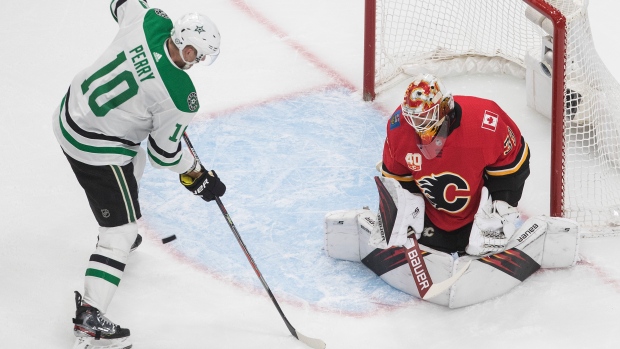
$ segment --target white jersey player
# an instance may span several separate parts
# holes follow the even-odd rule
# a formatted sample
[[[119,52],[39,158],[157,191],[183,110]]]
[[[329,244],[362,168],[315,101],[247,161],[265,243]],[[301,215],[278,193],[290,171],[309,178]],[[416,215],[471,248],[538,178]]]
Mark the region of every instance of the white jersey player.
[[[57,139],[87,197],[93,213],[100,227],[97,248],[91,256],[86,270],[84,296],[76,291],[76,316],[74,320],[74,333],[78,338],[76,346],[109,345],[109,348],[130,348],[129,330],[116,325],[103,316],[121,280],[129,252],[141,242],[136,221],[141,217],[138,199],[138,185],[147,157],[155,168],[165,168],[179,174],[181,183],[193,193],[208,201],[224,194],[226,188],[214,171],[206,171],[188,150],[181,145],[182,134],[200,107],[195,88],[186,70],[197,64],[211,64],[219,55],[220,35],[214,23],[206,16],[191,12],[173,23],[162,10],[150,8],[145,0],[113,0],[110,5],[112,15],[119,25],[119,32],[107,49],[93,64],[77,74],[53,116],[53,129]],[[146,140],[146,153],[139,145]]]

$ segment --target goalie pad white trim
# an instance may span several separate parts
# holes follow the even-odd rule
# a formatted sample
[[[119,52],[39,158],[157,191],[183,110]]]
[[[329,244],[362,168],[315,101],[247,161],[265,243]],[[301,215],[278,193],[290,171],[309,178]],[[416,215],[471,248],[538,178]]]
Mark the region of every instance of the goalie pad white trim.
[[[359,209],[357,210],[340,210],[327,213],[324,224],[325,232],[325,249],[328,255],[333,258],[357,262],[361,262],[360,253],[360,229],[366,231],[368,237],[372,229],[374,229],[376,214],[368,209]]]
[[[580,238],[579,231],[579,226],[577,222],[571,219],[556,217],[548,217],[544,216],[542,217],[547,223],[547,228],[545,236],[544,251],[541,263],[541,268],[562,268],[574,266],[578,260],[578,255]]]
[[[418,238],[424,229],[424,216],[425,200],[421,194],[414,194],[403,188],[397,180],[380,176],[379,178],[390,195],[396,207],[397,211],[391,234],[387,234],[383,229],[387,226],[393,226],[382,221],[383,224],[376,224],[371,232],[369,243],[371,246],[384,249],[395,246],[402,246],[406,243],[408,234],[410,234],[409,226],[413,229]],[[382,219],[380,211],[377,217],[377,221]]]

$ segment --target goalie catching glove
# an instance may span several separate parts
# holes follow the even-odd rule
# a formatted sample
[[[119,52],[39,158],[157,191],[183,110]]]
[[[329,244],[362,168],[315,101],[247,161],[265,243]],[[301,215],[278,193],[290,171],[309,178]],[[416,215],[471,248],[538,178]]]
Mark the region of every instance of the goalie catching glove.
[[[469,239],[469,243],[466,249],[467,254],[480,256],[504,251],[509,241],[514,234],[516,230],[515,224],[520,217],[518,210],[507,203],[500,200],[493,201],[488,192],[487,188],[483,186],[481,202],[475,217]]]
[[[180,181],[183,186],[195,195],[199,196],[207,202],[214,200],[216,196],[220,197],[223,196],[226,190],[226,186],[220,180],[215,171],[203,171],[196,179],[186,174],[180,174]]]

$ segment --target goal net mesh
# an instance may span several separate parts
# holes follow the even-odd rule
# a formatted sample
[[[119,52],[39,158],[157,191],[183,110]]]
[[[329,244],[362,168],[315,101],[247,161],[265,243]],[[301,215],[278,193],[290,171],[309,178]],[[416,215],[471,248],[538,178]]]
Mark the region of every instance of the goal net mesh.
[[[553,42],[553,24],[548,19],[539,24],[526,16],[529,6],[523,0],[435,0],[419,1],[397,0],[376,0],[375,45],[375,90],[379,93],[405,78],[423,71],[433,73],[441,77],[470,73],[505,73],[524,78],[526,73],[526,56],[528,52],[537,59],[551,72],[561,64],[564,69],[564,91],[559,91],[563,96],[564,105],[554,118],[560,118],[563,125],[563,149],[555,149],[564,153],[561,174],[552,175],[552,181],[562,181],[561,210],[564,217],[578,220],[587,231],[620,231],[620,85],[611,75],[597,54],[593,42],[587,14],[587,0],[547,0],[548,4],[559,11],[565,19],[565,53],[545,58],[545,40]]]

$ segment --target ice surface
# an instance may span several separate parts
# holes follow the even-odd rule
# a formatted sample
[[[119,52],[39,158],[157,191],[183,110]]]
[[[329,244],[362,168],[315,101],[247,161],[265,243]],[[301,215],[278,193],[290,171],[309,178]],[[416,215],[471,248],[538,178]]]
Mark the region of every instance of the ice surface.
[[[322,338],[330,348],[437,348],[498,346],[510,348],[616,348],[620,340],[616,329],[620,316],[620,263],[615,253],[620,245],[618,238],[585,239],[581,245],[582,263],[569,270],[541,270],[508,295],[456,311],[416,300],[386,285],[360,264],[329,259],[323,251],[322,219],[327,211],[378,205],[372,178],[376,161],[380,160],[385,120],[400,100],[404,87],[397,86],[373,103],[361,103],[363,32],[363,2],[354,0],[328,1],[241,0],[189,1],[151,0],[150,6],[163,8],[173,19],[190,10],[205,12],[217,23],[222,35],[222,54],[213,66],[191,70],[203,107],[188,132],[205,165],[216,170],[229,189],[222,199],[256,263],[293,326],[307,336]],[[0,140],[5,158],[0,173],[0,275],[4,281],[0,296],[0,348],[69,348],[72,343],[73,290],[82,290],[84,268],[96,241],[96,224],[83,194],[51,133],[51,113],[60,101],[73,75],[94,60],[116,33],[116,23],[109,17],[108,2],[67,0],[60,2],[6,2],[0,15],[5,48],[0,53],[2,87]],[[172,173],[147,168],[141,188],[143,245],[130,258],[123,280],[107,315],[113,320],[131,329],[136,348],[305,348],[289,334],[214,203],[205,203],[183,190]],[[528,215],[547,212],[549,121],[526,108],[523,81],[501,76],[464,76],[445,80],[455,94],[472,94],[494,99],[516,119],[532,150],[532,171],[521,206]],[[597,49],[615,77],[620,77],[616,39],[619,2],[608,0],[590,1],[590,17]],[[162,246],[161,238],[175,233],[178,239]]]

